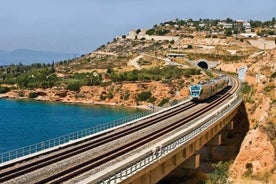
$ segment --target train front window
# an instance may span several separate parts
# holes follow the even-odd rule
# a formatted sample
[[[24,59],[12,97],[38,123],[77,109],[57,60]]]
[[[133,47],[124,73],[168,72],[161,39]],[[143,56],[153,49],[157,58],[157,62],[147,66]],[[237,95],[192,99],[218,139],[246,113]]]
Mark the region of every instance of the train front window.
[[[194,85],[196,86],[191,86],[191,90],[200,90],[200,86]]]

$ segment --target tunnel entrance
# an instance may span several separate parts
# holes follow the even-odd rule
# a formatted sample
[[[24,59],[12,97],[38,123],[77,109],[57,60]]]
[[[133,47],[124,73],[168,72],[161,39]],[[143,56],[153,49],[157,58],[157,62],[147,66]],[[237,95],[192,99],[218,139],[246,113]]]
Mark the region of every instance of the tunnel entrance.
[[[203,61],[200,61],[198,64],[199,67],[203,69],[207,69],[206,70],[208,69],[208,65],[207,62]]]

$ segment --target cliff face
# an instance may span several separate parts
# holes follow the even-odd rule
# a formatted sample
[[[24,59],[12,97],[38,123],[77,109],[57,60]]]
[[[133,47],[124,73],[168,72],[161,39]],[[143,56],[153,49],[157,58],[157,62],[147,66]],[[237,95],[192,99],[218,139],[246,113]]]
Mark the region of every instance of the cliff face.
[[[237,157],[234,162],[232,167],[230,171],[232,179],[238,183],[244,177],[252,177],[257,180],[266,180],[270,175],[269,173],[273,174],[273,170],[275,166],[275,149],[270,140],[268,136],[264,130],[260,128],[251,129],[247,134],[241,146],[240,151]]]
[[[249,67],[246,75],[246,79],[248,90],[244,96],[244,100],[248,117],[250,124],[250,129],[243,141],[240,151],[233,164],[230,170],[230,179],[236,183],[253,182],[260,183],[265,182],[272,183],[276,183],[276,158],[275,154],[276,140],[276,106],[275,102],[276,96],[276,79],[272,75],[276,70],[276,49],[266,51],[260,56],[248,59],[242,63],[238,63],[234,65],[225,65],[219,66],[224,70],[232,72],[236,71],[240,67],[245,65]]]

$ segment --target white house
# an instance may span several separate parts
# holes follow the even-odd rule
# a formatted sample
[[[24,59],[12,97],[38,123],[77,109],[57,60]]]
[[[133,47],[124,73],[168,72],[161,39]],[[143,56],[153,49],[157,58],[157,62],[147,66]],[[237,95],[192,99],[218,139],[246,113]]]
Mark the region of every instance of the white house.
[[[252,33],[241,33],[240,36],[242,37],[249,38],[253,37],[257,37],[257,35],[258,34],[254,33],[250,32]]]

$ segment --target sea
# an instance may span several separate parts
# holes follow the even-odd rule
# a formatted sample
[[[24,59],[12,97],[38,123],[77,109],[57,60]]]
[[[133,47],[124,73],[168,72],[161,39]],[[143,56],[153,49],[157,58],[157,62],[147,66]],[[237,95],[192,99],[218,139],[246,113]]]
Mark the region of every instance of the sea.
[[[58,137],[92,127],[106,123],[139,113],[142,113],[144,110],[133,108],[120,107],[116,106],[92,105],[70,104],[42,102],[27,100],[0,99],[0,154],[8,151]]]

